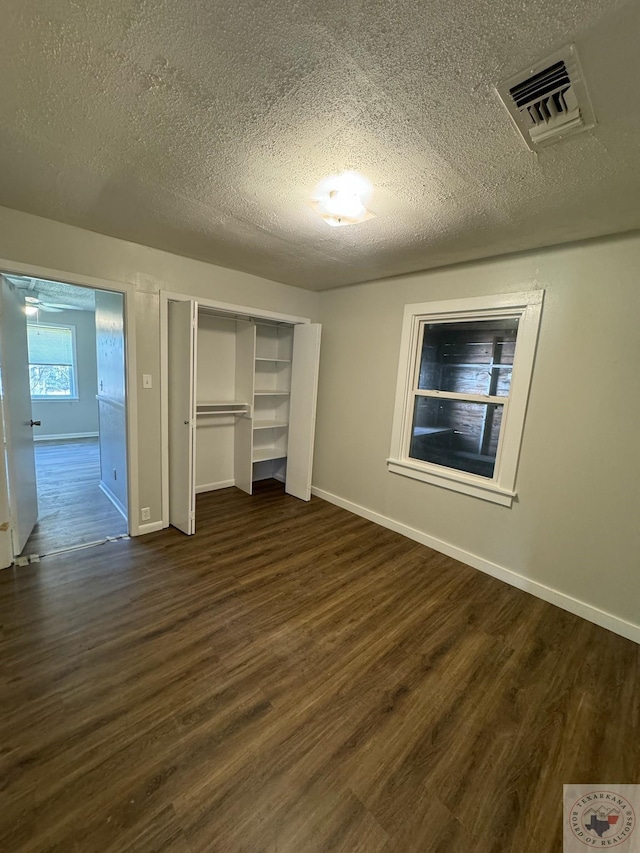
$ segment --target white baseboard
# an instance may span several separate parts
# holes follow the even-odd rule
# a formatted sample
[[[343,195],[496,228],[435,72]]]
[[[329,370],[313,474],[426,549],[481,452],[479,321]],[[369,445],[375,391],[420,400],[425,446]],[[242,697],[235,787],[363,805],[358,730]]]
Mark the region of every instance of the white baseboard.
[[[161,519],[160,521],[151,522],[142,524],[139,525],[137,530],[134,535],[137,536],[143,535],[159,531],[164,529],[164,525]]]
[[[235,485],[235,479],[230,479],[228,480],[220,481],[212,483],[196,486],[195,490],[196,494],[198,494],[213,491],[220,489],[231,487]]]
[[[517,573],[449,543],[434,537],[319,488],[312,486],[312,494],[344,509],[429,547],[561,608],[569,612],[632,641],[640,644],[640,625],[629,622],[580,600]]]
[[[115,495],[103,481],[99,481],[99,487],[101,490],[107,497],[128,523],[128,515],[126,509]]]
[[[85,438],[91,438],[98,437],[100,433],[96,432],[85,432],[77,433],[59,434],[43,435],[41,434],[32,436],[35,442],[41,441],[70,440]]]

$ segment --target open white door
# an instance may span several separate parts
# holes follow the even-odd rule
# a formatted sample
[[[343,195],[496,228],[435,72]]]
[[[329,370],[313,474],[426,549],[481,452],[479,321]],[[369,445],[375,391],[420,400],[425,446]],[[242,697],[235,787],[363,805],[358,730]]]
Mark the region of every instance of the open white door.
[[[0,381],[4,430],[4,447],[9,504],[13,556],[20,555],[38,519],[37,491],[29,371],[25,302],[23,294],[1,275],[0,277]]]
[[[287,452],[287,465],[285,489],[287,493],[306,501],[310,500],[316,413],[321,324],[299,324],[294,327],[293,355],[289,423],[289,436]]]
[[[96,343],[98,391],[97,395],[100,457],[100,488],[124,517],[128,519],[127,422],[127,406],[125,356],[126,347],[124,323],[124,295],[120,293],[95,289],[95,337]]]
[[[197,341],[197,303],[193,301],[173,302],[168,302],[168,374],[169,378],[168,399],[169,427],[169,523],[186,534],[195,534],[195,487],[196,361],[195,357]]]

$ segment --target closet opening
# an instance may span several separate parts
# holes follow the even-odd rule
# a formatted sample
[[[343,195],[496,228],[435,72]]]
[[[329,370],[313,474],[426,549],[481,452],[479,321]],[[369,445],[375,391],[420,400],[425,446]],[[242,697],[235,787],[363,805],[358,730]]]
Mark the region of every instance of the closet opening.
[[[173,294],[161,294],[161,321],[164,328],[163,370],[167,372],[163,400],[163,423],[166,431],[165,498],[165,526],[172,525],[188,535],[195,532],[197,494],[227,488],[238,488],[250,495],[256,482],[271,479],[283,484],[286,493],[304,500],[310,499],[320,334],[320,326],[304,318],[263,314],[253,309],[195,300]]]

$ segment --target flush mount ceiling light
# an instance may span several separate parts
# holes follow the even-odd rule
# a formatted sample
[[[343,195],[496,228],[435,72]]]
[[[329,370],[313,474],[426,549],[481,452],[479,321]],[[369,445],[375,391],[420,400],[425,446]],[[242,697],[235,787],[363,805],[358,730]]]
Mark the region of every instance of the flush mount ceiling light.
[[[325,178],[317,187],[309,204],[328,224],[334,227],[357,224],[372,218],[376,215],[365,208],[372,195],[373,187],[364,177],[355,172],[345,172],[340,174]]]

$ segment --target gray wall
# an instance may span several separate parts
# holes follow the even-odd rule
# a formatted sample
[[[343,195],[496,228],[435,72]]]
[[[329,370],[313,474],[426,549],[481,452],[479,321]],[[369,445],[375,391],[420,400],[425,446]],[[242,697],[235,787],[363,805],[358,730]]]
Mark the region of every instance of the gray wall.
[[[63,311],[52,313],[40,312],[39,321],[43,324],[76,326],[76,349],[77,363],[78,401],[50,400],[39,402],[32,402],[32,419],[42,421],[42,426],[34,429],[34,438],[93,433],[98,432],[98,411],[97,402],[95,321],[93,312],[85,311]]]
[[[18,263],[135,285],[136,342],[138,410],[139,507],[150,507],[150,522],[161,521],[160,350],[159,313],[159,290],[164,289],[226,302],[317,319],[318,294],[264,279],[98,234],[0,206],[0,258]],[[152,374],[153,388],[142,389],[142,374]]]
[[[640,499],[640,451],[638,447],[640,337],[637,326],[640,315],[640,237],[635,235],[492,260],[335,290],[321,294],[322,351],[313,485],[403,525],[636,625],[640,624],[640,527],[637,516]],[[510,509],[388,472],[385,460],[389,454],[404,303],[477,296],[541,288],[547,290],[516,486],[518,497]]]

